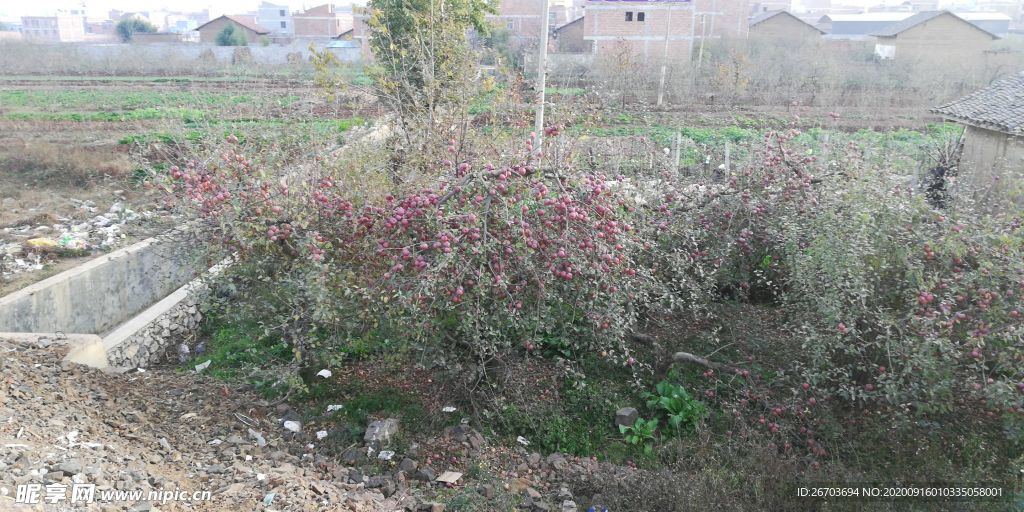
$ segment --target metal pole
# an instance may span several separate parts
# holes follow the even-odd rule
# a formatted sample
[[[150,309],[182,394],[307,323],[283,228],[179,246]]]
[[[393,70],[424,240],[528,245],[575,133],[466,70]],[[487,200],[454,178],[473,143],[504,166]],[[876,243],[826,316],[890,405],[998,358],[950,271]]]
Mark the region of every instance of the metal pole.
[[[543,0],[542,4],[541,21],[541,29],[539,49],[537,78],[538,102],[536,113],[534,131],[536,135],[535,150],[538,152],[542,151],[542,145],[544,133],[544,114],[546,75],[546,65],[549,25],[549,4],[550,0]]]

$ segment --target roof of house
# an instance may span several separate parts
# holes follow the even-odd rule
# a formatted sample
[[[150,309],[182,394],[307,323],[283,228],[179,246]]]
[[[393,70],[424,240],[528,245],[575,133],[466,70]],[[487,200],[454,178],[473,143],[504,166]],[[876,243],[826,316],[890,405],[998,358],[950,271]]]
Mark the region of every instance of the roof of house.
[[[949,11],[944,10],[940,11],[926,11],[918,13],[906,19],[888,26],[884,30],[877,32],[871,35],[878,37],[895,37],[899,34],[933,19],[946,15],[952,16],[977,30],[982,32],[995,39],[999,39],[999,36],[991,33],[960,17]]]
[[[259,34],[269,34],[268,30],[261,27],[255,23],[255,17],[244,15],[223,15],[199,26],[194,30],[201,30],[203,27],[223,18],[227,19],[245,28],[253,31]]]
[[[572,25],[583,22],[584,18],[582,15],[581,17],[580,17],[561,26],[555,29],[554,32],[558,32],[562,30],[567,28]]]
[[[994,12],[955,12],[956,15],[968,21],[974,22],[977,21],[1004,21],[1009,22],[1013,19],[1004,13]]]
[[[825,35],[826,32],[815,26],[803,20],[784,10],[777,10],[775,11],[769,11],[760,13],[750,18],[749,23],[749,27],[753,27],[768,20],[776,17],[780,15],[784,15],[802,23]]]
[[[932,112],[947,118],[984,128],[1014,135],[1024,135],[1024,73],[1020,73],[994,82],[990,85],[956,101],[931,109]]]
[[[851,14],[831,14],[823,16],[818,23],[851,22],[896,22],[901,21],[912,16],[912,13],[900,12],[879,12],[875,13]]]
[[[347,30],[342,32],[333,38],[335,39],[339,39],[339,40],[354,36],[354,28],[351,28]]]
[[[360,48],[360,44],[358,41],[342,40],[331,40],[326,46],[326,48]]]

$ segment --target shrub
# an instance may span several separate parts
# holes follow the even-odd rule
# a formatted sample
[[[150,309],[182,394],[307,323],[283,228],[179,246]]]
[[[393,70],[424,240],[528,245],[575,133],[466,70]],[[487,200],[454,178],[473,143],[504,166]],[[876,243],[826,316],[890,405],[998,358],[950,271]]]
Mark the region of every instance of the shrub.
[[[644,455],[649,456],[654,453],[655,435],[658,428],[659,420],[655,419],[646,420],[642,418],[638,418],[633,425],[620,425],[619,428],[624,437],[625,442],[629,445],[640,449]]]
[[[635,210],[608,177],[577,172],[561,175],[537,172],[530,157],[501,166],[440,162],[454,178],[436,187],[376,200],[361,197],[322,165],[302,175],[277,176],[251,161],[233,146],[225,151],[219,163],[172,168],[169,187],[188,216],[198,219],[222,253],[233,252],[237,261],[228,276],[245,279],[247,285],[273,284],[256,318],[280,318],[277,328],[304,350],[312,333],[325,338],[324,347],[343,345],[381,322],[396,325],[420,348],[439,349],[435,354],[440,361],[476,363],[470,375],[485,374],[489,363],[513,351],[532,352],[546,339],[564,340],[567,351],[597,353],[626,365],[636,364],[623,340],[637,318],[636,304],[647,299],[650,281],[636,263],[645,246],[634,223]],[[457,154],[453,140],[448,152]]]
[[[233,24],[228,24],[216,35],[216,44],[219,46],[247,46],[248,42],[243,32],[237,30]]]
[[[135,33],[153,33],[157,32],[157,27],[148,21],[134,17],[129,17],[118,22],[116,26],[116,31],[123,42],[130,42]]]
[[[678,433],[696,428],[697,424],[707,416],[707,410],[704,404],[692,398],[683,386],[667,381],[660,381],[655,388],[655,393],[647,392],[643,394],[647,407],[665,416],[669,427],[674,431]]]

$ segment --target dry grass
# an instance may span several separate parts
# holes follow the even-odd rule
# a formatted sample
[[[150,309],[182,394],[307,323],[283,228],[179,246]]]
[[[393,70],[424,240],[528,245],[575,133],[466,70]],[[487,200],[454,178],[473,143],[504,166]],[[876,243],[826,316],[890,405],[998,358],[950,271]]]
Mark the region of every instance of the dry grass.
[[[132,168],[132,163],[126,154],[114,152],[110,146],[86,147],[52,143],[36,139],[9,146],[0,153],[0,180],[16,183],[27,183],[37,186],[43,185],[89,187],[101,180],[117,179],[125,176]]]

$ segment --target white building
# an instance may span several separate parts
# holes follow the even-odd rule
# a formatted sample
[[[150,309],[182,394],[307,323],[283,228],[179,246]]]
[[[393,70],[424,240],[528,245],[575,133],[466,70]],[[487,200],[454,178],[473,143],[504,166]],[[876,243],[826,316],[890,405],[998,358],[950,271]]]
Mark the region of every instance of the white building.
[[[256,17],[256,24],[269,31],[272,36],[285,37],[289,37],[294,35],[295,29],[290,5],[286,4],[276,4],[264,1],[259,6]]]

